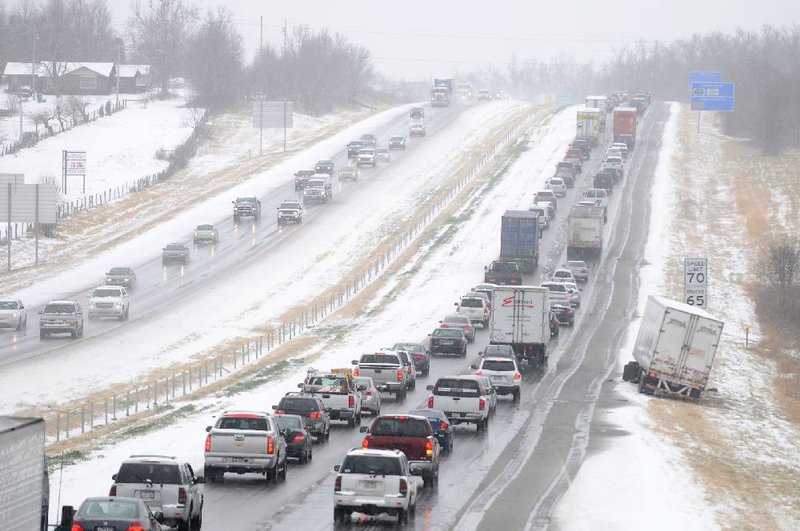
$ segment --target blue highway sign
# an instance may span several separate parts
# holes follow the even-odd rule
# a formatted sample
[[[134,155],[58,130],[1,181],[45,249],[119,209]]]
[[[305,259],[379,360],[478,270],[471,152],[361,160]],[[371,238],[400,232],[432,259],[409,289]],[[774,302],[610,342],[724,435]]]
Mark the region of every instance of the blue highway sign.
[[[692,82],[690,88],[690,92],[691,110],[704,111],[713,111],[730,112],[734,111],[735,106],[734,102],[735,98],[735,84],[731,82]]]

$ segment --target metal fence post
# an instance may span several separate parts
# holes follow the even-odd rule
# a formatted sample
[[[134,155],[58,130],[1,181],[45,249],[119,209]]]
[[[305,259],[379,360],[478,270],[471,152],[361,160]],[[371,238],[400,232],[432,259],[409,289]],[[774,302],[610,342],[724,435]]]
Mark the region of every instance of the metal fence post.
[[[104,416],[105,420],[105,424],[108,425],[108,399],[109,398],[105,397],[104,402],[104,411],[105,415]]]
[[[69,438],[70,419],[69,414],[69,409],[67,409],[65,413],[65,423],[66,425],[65,438]]]
[[[138,384],[137,384],[134,391],[135,393],[135,412],[138,413],[139,409],[139,391]]]
[[[56,442],[60,441],[60,423],[61,425],[60,419],[60,415],[58,412],[56,415]]]
[[[85,433],[85,405],[81,403],[80,414],[80,424],[81,434]]]

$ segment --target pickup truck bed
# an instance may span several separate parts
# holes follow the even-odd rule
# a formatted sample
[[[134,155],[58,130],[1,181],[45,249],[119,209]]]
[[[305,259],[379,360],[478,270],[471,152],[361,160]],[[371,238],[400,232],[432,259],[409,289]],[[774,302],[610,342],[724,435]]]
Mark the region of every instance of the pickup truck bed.
[[[427,388],[433,392],[428,399],[427,405],[429,409],[438,409],[443,411],[452,424],[471,423],[476,425],[478,431],[484,431],[488,429],[488,419],[489,409],[486,397],[486,391],[478,377],[472,376],[441,377],[434,385]]]
[[[377,389],[382,392],[392,393],[396,395],[397,400],[405,400],[407,392],[407,375],[403,364],[397,352],[385,351],[372,354],[365,354],[361,356],[360,360],[354,360],[352,364],[357,365],[355,376],[371,377]]]
[[[434,484],[438,481],[439,467],[440,447],[429,421],[426,417],[411,415],[387,415],[377,417],[369,428],[363,426],[360,431],[368,433],[361,444],[364,449],[371,449],[400,450],[406,455],[412,471],[419,470],[426,482]]]

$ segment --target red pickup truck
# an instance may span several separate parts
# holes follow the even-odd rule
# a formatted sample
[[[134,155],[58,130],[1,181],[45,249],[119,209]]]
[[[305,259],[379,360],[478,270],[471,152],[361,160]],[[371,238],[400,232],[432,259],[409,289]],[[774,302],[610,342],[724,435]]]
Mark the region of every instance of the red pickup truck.
[[[369,427],[362,427],[360,431],[367,434],[361,443],[364,449],[373,449],[400,450],[405,454],[413,474],[422,476],[426,485],[432,486],[438,483],[440,455],[440,445],[430,423],[426,417],[413,415],[384,415],[376,418]]]

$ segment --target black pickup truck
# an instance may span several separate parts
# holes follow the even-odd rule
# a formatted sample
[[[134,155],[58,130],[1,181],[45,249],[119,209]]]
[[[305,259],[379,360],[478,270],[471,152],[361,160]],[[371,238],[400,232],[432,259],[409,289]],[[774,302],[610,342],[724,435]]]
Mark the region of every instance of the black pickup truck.
[[[523,276],[516,262],[494,261],[485,268],[484,282],[487,283],[501,285],[521,285],[523,282]]]

